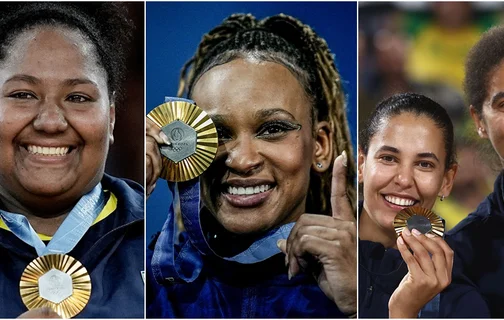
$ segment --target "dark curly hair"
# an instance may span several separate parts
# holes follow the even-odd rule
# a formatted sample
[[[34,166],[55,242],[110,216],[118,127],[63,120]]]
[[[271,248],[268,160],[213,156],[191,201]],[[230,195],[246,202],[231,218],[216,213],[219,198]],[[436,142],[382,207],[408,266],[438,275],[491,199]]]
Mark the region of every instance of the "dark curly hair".
[[[0,19],[0,62],[5,59],[7,50],[18,35],[27,30],[42,25],[61,25],[78,30],[95,45],[98,56],[98,63],[106,70],[109,95],[119,95],[121,86],[125,73],[125,62],[127,50],[127,45],[131,39],[134,26],[128,15],[127,9],[124,4],[115,2],[85,3],[53,2],[35,2],[31,3],[18,2],[14,3],[0,3],[0,12],[2,12]]]
[[[445,170],[448,170],[452,165],[456,163],[456,156],[453,125],[451,120],[448,114],[444,108],[436,102],[429,98],[423,95],[414,93],[400,93],[392,96],[380,102],[369,118],[364,127],[360,132],[359,137],[359,146],[362,152],[367,155],[370,141],[375,134],[384,126],[384,123],[393,117],[405,113],[411,113],[417,116],[425,116],[432,120],[443,133],[443,139],[445,147],[446,156],[445,165]]]
[[[465,73],[464,88],[469,104],[473,106],[481,118],[482,107],[484,102],[487,97],[488,89],[488,83],[495,68],[504,61],[504,26],[492,28],[483,34],[483,35],[476,45],[471,49],[468,55],[465,68]]]
[[[186,94],[190,97],[195,83],[207,71],[213,67],[240,58],[252,57],[258,60],[276,62],[288,68],[302,85],[311,104],[312,123],[319,121],[328,121],[334,134],[334,158],[345,149],[348,157],[347,193],[353,208],[355,209],[355,165],[346,114],[346,101],[341,78],[334,62],[334,57],[329,49],[325,40],[320,37],[307,25],[293,17],[281,14],[258,20],[250,14],[233,14],[204,36],[194,56],[183,67],[180,79],[179,96]],[[311,172],[309,193],[307,201],[307,212],[315,212],[330,215],[331,211],[329,200],[330,196],[332,172],[332,161],[330,168],[322,174]],[[312,133],[316,135],[315,126]]]

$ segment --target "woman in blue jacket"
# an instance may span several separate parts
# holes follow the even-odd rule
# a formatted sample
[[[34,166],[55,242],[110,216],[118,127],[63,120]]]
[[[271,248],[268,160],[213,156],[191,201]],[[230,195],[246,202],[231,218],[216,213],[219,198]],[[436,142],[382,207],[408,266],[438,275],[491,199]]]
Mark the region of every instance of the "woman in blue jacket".
[[[147,317],[347,317],[356,315],[356,246],[354,165],[344,105],[345,100],[340,78],[327,44],[311,28],[292,17],[279,15],[259,20],[248,14],[235,14],[205,35],[194,56],[184,68],[180,93],[185,93],[213,118],[219,135],[219,146],[216,158],[208,170],[200,177],[202,210],[197,201],[191,213],[182,208],[185,231],[174,242],[173,211],[148,256],[147,281]],[[164,143],[159,130],[148,120],[147,129],[147,191],[151,193],[161,170],[158,144]]]
[[[422,235],[418,230],[405,228],[398,238],[393,223],[398,211],[415,206],[431,209],[438,197],[442,199],[450,194],[457,168],[453,134],[453,126],[447,113],[439,104],[422,95],[410,93],[393,95],[379,104],[360,133],[358,177],[362,187],[364,197],[359,216],[359,317],[367,318],[392,317],[407,318],[426,317],[442,318],[447,317],[481,317],[487,315],[485,303],[474,287],[467,285],[449,286],[452,278],[453,252],[443,239],[433,234]]]
[[[488,304],[492,317],[500,318],[504,317],[504,306],[502,302],[504,295],[504,290],[501,284],[504,277],[504,240],[501,234],[504,226],[504,186],[503,173],[501,172],[496,179],[493,192],[480,204],[476,210],[449,232],[449,241],[456,254],[454,274],[459,275],[461,279],[467,280],[476,285]],[[470,105],[470,111],[475,124],[478,135],[483,139],[488,139],[496,152],[501,163],[504,167],[504,49],[502,45],[504,38],[504,27],[496,27],[486,32],[475,46],[471,50],[466,61],[465,85],[465,92]]]
[[[1,5],[0,32],[0,187],[0,318],[13,318],[27,312],[24,316],[34,318],[57,315],[39,307],[50,306],[63,317],[110,318],[143,317],[144,286],[141,274],[143,270],[143,188],[136,183],[111,177],[104,173],[109,147],[114,142],[115,102],[124,72],[124,61],[131,28],[125,7],[120,4],[102,3],[48,3],[10,3]],[[66,269],[69,265],[54,262],[73,261],[75,268]],[[33,275],[42,271],[34,280]],[[76,282],[83,278],[84,284]]]

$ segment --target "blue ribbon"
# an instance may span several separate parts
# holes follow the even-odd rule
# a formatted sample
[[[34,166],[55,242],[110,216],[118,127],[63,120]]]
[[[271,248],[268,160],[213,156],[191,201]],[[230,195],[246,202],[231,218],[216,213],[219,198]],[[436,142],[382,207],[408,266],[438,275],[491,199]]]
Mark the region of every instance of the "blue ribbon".
[[[12,233],[24,242],[33,247],[39,256],[50,254],[66,254],[72,250],[91,226],[93,222],[102,210],[105,204],[105,197],[102,189],[101,182],[88,193],[81,197],[81,198],[68,215],[58,229],[46,247],[30,224],[27,218],[23,215],[0,210],[0,216]]]

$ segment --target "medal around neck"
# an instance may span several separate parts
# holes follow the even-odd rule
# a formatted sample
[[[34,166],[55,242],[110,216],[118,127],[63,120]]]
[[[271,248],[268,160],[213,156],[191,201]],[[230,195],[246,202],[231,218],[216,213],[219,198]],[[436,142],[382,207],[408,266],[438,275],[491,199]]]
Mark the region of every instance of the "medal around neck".
[[[153,109],[147,116],[151,120],[164,132],[171,142],[171,145],[163,145],[159,148],[162,155],[162,169],[160,177],[166,180],[174,182],[181,182],[190,180],[195,178],[202,174],[210,165],[214,159],[218,148],[218,138],[216,128],[214,124],[206,112],[194,104],[188,102],[179,100],[172,100],[172,101],[164,103]]]
[[[432,233],[437,235],[443,238],[445,228],[444,221],[437,215],[432,211],[428,209],[420,207],[410,207],[400,211],[396,216],[393,223],[397,237],[401,236],[403,230],[406,226],[409,230],[416,229],[423,234]]]
[[[64,318],[69,318],[73,317],[83,310],[89,300],[91,293],[91,279],[85,267],[78,261],[72,257],[64,254],[49,254],[37,258],[30,263],[25,269],[22,275],[20,283],[20,292],[22,300],[26,307],[30,310],[47,306]]]

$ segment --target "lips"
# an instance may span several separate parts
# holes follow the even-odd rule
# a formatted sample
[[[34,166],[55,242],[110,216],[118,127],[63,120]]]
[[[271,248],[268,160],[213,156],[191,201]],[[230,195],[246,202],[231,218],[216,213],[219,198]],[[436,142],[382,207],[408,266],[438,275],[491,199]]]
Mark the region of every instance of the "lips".
[[[409,197],[400,196],[396,195],[383,195],[385,201],[392,205],[404,207],[409,207],[415,205],[418,201]]]
[[[232,206],[239,207],[253,207],[258,206],[265,202],[271,194],[275,187],[275,184],[266,180],[250,179],[248,180],[230,180],[223,184],[222,195]]]
[[[26,148],[30,154],[48,156],[64,156],[68,154],[71,148],[67,146],[53,147],[34,145],[27,145]]]

